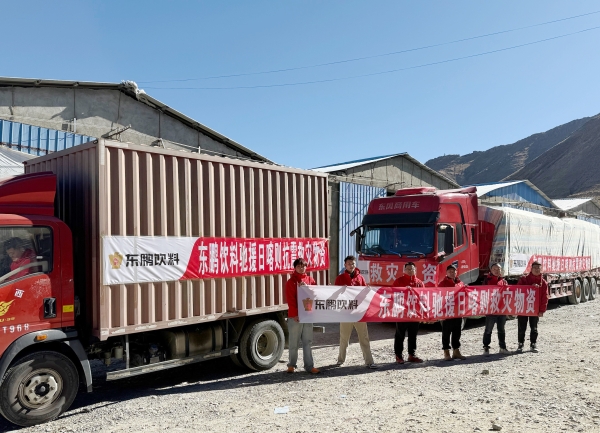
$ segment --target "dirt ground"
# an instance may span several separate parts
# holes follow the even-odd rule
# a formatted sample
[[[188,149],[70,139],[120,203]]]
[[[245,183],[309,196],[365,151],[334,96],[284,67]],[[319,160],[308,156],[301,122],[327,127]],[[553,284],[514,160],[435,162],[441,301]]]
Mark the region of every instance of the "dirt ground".
[[[439,325],[423,326],[418,338],[418,354],[427,361],[422,364],[395,365],[393,353],[394,326],[390,324],[368,324],[373,355],[380,368],[376,370],[365,369],[355,333],[353,334],[346,364],[336,368],[339,335],[337,325],[325,324],[327,333],[314,335],[314,355],[317,367],[323,367],[323,375],[311,375],[301,372],[290,375],[284,372],[287,350],[277,367],[265,372],[249,373],[237,369],[227,360],[218,360],[116,382],[105,382],[100,374],[95,378],[94,393],[79,394],[71,409],[57,420],[47,424],[20,430],[24,432],[195,432],[199,431],[230,432],[347,432],[470,432],[491,430],[493,421],[505,432],[600,432],[600,301],[594,301],[576,306],[553,304],[539,324],[539,353],[500,355],[494,335],[492,356],[482,356],[483,320],[472,321],[462,333],[463,353],[469,357],[466,361],[441,361],[441,334]],[[517,322],[512,320],[507,323],[507,341],[510,351],[516,349]],[[13,426],[0,422],[0,431],[12,431]]]

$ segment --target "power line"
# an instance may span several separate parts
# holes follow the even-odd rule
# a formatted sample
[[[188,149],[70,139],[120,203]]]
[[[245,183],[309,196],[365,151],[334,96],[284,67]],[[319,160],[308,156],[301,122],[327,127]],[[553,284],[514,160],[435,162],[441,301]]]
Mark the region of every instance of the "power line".
[[[588,16],[600,13],[600,10],[588,13],[559,19],[541,23],[485,34],[456,40],[448,42],[440,43],[419,47],[386,53],[349,59],[311,65],[264,71],[256,72],[242,73],[226,75],[211,76],[196,78],[191,78],[167,80],[143,81],[138,81],[138,83],[159,83],[182,82],[196,81],[213,79],[238,77],[286,72],[320,67],[353,62],[395,55],[422,50],[449,45],[468,41],[522,30],[546,25]]]
[[[544,39],[480,53],[449,59],[402,68],[344,77],[316,80],[299,82],[275,84],[247,86],[213,87],[146,87],[146,89],[175,90],[223,90],[246,89],[281,87],[295,86],[347,80],[374,76],[421,68],[458,61],[510,50],[558,39],[599,29],[600,26],[599,26]]]

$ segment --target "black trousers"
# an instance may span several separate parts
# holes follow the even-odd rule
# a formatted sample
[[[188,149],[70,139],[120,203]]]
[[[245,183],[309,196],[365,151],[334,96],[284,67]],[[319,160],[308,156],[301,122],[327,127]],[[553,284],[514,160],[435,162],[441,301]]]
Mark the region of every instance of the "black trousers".
[[[408,354],[414,356],[416,352],[417,346],[417,336],[419,328],[419,322],[396,322],[396,329],[394,343],[394,351],[397,356],[401,357],[403,352],[404,346],[404,342],[406,331],[408,331]]]
[[[504,315],[500,316],[496,315],[486,315],[485,329],[483,337],[483,344],[484,348],[489,348],[491,342],[494,325],[498,324],[497,325],[498,340],[500,348],[506,349],[505,334],[505,324],[508,318]]]
[[[527,328],[527,324],[529,321],[530,329],[530,343],[535,344],[537,340],[538,334],[537,325],[538,327],[539,320],[539,316],[518,316],[518,343],[524,343]]]
[[[443,350],[459,349],[461,345],[460,342],[462,322],[462,318],[458,318],[454,319],[448,319],[442,321],[442,340]]]

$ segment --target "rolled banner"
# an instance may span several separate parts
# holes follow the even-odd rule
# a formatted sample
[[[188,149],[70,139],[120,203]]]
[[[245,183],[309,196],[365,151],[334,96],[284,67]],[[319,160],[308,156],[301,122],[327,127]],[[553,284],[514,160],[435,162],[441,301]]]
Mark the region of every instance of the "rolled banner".
[[[539,312],[540,289],[533,286],[513,285],[511,286],[472,286],[460,288],[449,287],[409,288],[358,286],[298,286],[298,301],[299,321],[303,323],[379,322],[394,322],[415,321],[424,322],[466,317],[490,315],[504,315],[537,316]]]

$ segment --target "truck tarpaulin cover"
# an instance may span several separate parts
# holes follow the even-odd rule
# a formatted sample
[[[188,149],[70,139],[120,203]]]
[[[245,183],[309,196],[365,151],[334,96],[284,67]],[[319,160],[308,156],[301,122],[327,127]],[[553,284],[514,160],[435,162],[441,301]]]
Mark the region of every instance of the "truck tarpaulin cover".
[[[490,263],[499,263],[502,269],[502,276],[517,275],[530,271],[531,263],[537,259],[543,266],[543,272],[574,272],[592,269],[600,266],[600,227],[594,224],[574,219],[562,219],[511,208],[499,208],[479,206],[479,220],[494,224],[495,230],[490,259]]]
[[[212,278],[221,278],[288,273],[293,271],[293,261],[300,256],[309,262],[308,271],[324,270],[329,268],[329,254],[327,240],[320,238],[231,238],[163,237],[107,236],[103,238],[104,264],[104,285]]]
[[[301,323],[374,322],[433,321],[455,318],[488,315],[508,315],[537,316],[539,312],[540,293],[536,287],[519,285],[503,286],[479,286],[460,288],[437,287],[431,288],[410,288],[355,286],[308,286],[298,286],[298,303],[299,319]]]

